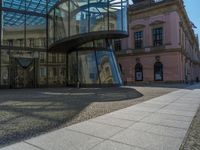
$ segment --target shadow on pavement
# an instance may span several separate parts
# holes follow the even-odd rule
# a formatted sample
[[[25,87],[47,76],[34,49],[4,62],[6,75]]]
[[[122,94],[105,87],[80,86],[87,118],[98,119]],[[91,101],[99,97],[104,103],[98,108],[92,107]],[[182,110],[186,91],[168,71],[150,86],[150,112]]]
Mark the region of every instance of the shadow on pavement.
[[[127,88],[84,88],[80,89],[72,88],[51,88],[47,89],[30,89],[0,90],[0,147],[30,138],[41,134],[50,131],[79,122],[85,120],[125,107],[129,106],[129,101],[139,97],[144,96],[142,94],[133,89]]]

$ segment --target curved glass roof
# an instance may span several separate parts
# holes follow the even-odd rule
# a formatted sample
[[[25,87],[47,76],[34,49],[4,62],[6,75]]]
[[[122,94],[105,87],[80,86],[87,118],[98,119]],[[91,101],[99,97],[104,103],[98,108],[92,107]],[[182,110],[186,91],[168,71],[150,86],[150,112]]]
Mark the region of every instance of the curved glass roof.
[[[41,25],[45,24],[45,20],[43,16],[46,14],[46,4],[48,4],[48,10],[49,10],[60,0],[3,0],[3,3],[2,3],[4,10],[6,10],[7,8],[8,11],[4,11],[3,16],[3,20],[4,26],[18,26],[23,25],[25,24],[25,20],[27,25]],[[21,12],[23,12],[24,11],[28,12],[30,13],[26,13],[26,20],[25,18],[25,14]],[[34,13],[36,14],[37,12],[37,16],[34,15]],[[28,15],[31,14],[32,12],[32,15]],[[40,16],[41,14],[41,18]]]
[[[55,3],[59,0],[3,0],[3,7],[15,9],[22,10],[30,11],[39,13],[46,14],[46,4],[48,1],[48,9],[50,9],[53,5],[54,7]]]

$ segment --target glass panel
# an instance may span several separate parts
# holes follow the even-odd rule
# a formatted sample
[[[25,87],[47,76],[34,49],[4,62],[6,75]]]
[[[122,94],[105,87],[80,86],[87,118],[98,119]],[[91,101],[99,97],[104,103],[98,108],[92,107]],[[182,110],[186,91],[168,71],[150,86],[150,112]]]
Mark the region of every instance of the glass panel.
[[[46,46],[46,18],[42,17],[27,15],[26,16],[26,47],[31,48],[45,48]]]
[[[48,79],[49,85],[54,85],[63,86],[67,83],[65,83],[66,79],[65,81],[66,71],[65,72],[66,68],[66,65],[65,54],[55,53],[48,53],[48,58],[49,56],[48,61],[49,61],[48,66],[49,64],[48,71]]]
[[[8,85],[9,85],[9,51],[7,50],[1,50],[1,85],[5,86]]]
[[[3,18],[2,31],[2,39],[3,39],[2,43],[3,45],[12,47],[13,46],[24,47],[25,41],[25,31],[24,33],[25,25],[25,15],[13,12],[1,12],[3,13],[2,18]]]
[[[127,0],[122,0],[122,19],[123,27],[123,31],[127,32],[128,30],[128,23],[127,22],[128,18],[127,13],[128,15],[127,8]]]
[[[73,3],[71,0],[70,5],[70,34],[71,36],[74,35],[88,32],[88,1],[77,0],[73,0]]]
[[[55,30],[56,30],[55,32],[56,40],[63,39],[61,38],[67,37],[69,36],[68,29],[69,20],[68,19],[69,16],[67,15],[69,14],[68,7],[68,2],[65,2],[61,4],[58,9],[54,9],[56,10],[55,13]]]
[[[69,54],[68,57],[68,83],[71,84],[76,84],[78,80],[78,72],[77,57],[77,52],[73,52]]]
[[[116,64],[112,57],[112,52],[108,51],[97,51],[97,57],[99,72],[99,74],[101,81],[102,84],[117,84],[122,83],[119,81],[118,72],[116,70],[117,65]]]
[[[54,29],[55,31],[54,24],[55,19],[54,21],[55,18],[54,15],[54,10],[50,12],[48,19],[48,38],[49,42],[48,40],[49,43],[48,44],[50,45],[54,43],[55,41],[54,42],[55,36],[54,38],[55,34],[54,31],[55,33]]]
[[[102,0],[101,2],[98,0],[90,0],[90,10],[89,8],[90,14],[90,31],[99,31],[108,30],[108,5],[107,0]]]
[[[3,0],[3,7],[12,8],[12,9],[25,10],[25,7],[27,11],[40,13],[42,14],[46,14],[46,4],[47,0]],[[48,10],[52,8],[58,0],[48,0]]]
[[[38,84],[41,85],[46,85],[47,83],[47,53],[45,52],[40,52],[39,55],[39,71],[38,69],[39,73],[39,75],[38,75],[39,77],[38,82],[39,80]]]
[[[109,10],[109,30],[122,30],[122,20],[121,16],[122,18],[121,14],[122,16],[121,7],[121,0],[109,0],[109,7],[110,5]]]
[[[79,76],[79,80],[81,84],[99,84],[98,72],[96,64],[95,53],[94,51],[85,51],[81,52],[81,51],[78,53],[79,57],[78,55]]]
[[[2,5],[3,3],[3,7],[13,8],[14,9],[25,10],[25,4],[26,6],[25,1],[27,0],[3,0],[2,3],[3,1]]]
[[[115,84],[120,84],[121,86],[123,82],[122,81],[121,77],[118,62],[117,64],[115,56],[112,50],[109,52],[110,58],[111,56],[110,63],[112,67],[113,77],[115,81]]]

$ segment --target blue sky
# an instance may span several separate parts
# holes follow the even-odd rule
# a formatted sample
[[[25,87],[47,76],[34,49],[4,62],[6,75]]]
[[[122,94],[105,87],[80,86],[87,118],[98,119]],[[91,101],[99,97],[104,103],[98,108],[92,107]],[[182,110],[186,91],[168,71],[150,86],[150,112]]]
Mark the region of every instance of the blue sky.
[[[199,9],[200,5],[200,0],[184,0],[185,7],[187,12],[190,19],[195,25],[197,28],[198,29],[194,29],[195,31],[195,33],[197,33],[200,41],[200,7]]]

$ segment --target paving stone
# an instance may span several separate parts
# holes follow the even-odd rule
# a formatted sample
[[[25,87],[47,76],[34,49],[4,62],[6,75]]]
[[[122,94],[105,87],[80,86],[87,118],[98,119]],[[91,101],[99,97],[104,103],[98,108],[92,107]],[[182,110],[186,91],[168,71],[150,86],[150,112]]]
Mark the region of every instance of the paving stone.
[[[67,130],[65,128],[54,132],[53,132],[37,137],[26,141],[26,142],[37,146],[43,148],[41,149],[50,150],[87,150],[90,148],[103,141],[103,139],[98,138],[80,133],[75,132]]]
[[[147,117],[141,120],[141,122],[143,122],[153,124],[164,126],[174,127],[177,128],[188,129],[190,125],[190,122],[181,121],[173,120],[169,120],[161,118],[155,118],[151,116],[149,117]]]
[[[137,123],[131,126],[129,129],[139,130],[147,132],[152,133],[159,135],[172,137],[179,138],[183,139],[187,131],[186,129],[182,129],[170,127],[163,126],[151,124],[139,122],[140,123]]]
[[[95,122],[90,121],[86,121],[84,122],[70,126],[67,128],[69,129],[83,133],[98,137],[106,139],[115,134],[121,130],[124,129],[119,127],[103,124],[102,124]]]
[[[129,129],[128,129],[124,131],[123,131],[111,138],[112,140],[127,144],[135,146],[144,148],[150,150],[178,150],[181,144],[182,140],[178,138],[167,137],[165,136],[156,135],[154,134],[141,131],[137,131]]]
[[[162,109],[157,112],[159,113],[163,113],[175,115],[180,115],[184,116],[193,117],[194,116],[196,112],[186,111],[188,110],[183,111],[172,109]]]
[[[125,110],[119,111],[112,113],[109,114],[110,117],[115,118],[123,119],[133,121],[138,121],[151,114],[152,113],[141,111],[137,111],[134,109],[132,110]]]
[[[120,143],[119,143],[112,141],[107,140],[107,141],[102,142],[104,143],[99,144],[95,147],[90,150],[144,150],[144,149],[136,147],[135,147],[128,145]]]
[[[178,115],[174,115],[163,113],[154,113],[148,117],[152,117],[154,119],[160,120],[158,119],[167,120],[173,120],[171,121],[175,120],[178,121],[191,122],[193,118],[191,117]]]
[[[160,104],[156,103],[158,104],[154,103],[140,103],[142,104],[138,104],[137,107],[141,107],[154,108],[161,108],[167,105],[165,104]]]
[[[192,100],[186,99],[180,99],[174,102],[177,102],[175,103],[188,104],[195,104],[199,105],[200,104],[199,100],[190,99]]]
[[[150,107],[138,106],[136,104],[136,106],[132,108],[136,111],[150,112],[155,112],[159,110],[161,108],[157,107],[153,107],[155,108]]]
[[[0,150],[42,150],[38,148],[24,142],[20,142],[22,143],[19,143],[9,146],[2,148],[0,148]]]
[[[130,126],[136,122],[134,121],[126,120],[117,118],[113,118],[109,116],[105,115],[103,116],[101,116],[91,120],[89,121],[92,121],[105,124],[109,125],[116,126],[123,128],[126,128]]]
[[[171,106],[175,106],[177,110],[177,108],[182,108],[195,109],[197,110],[198,109],[198,105],[190,103],[185,104],[181,103],[177,103],[175,102],[168,105]]]
[[[183,111],[196,112],[197,109],[193,107],[181,105],[180,106],[178,105],[169,105],[164,108],[165,109],[172,110]]]

